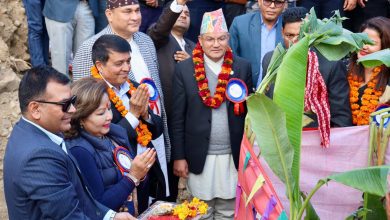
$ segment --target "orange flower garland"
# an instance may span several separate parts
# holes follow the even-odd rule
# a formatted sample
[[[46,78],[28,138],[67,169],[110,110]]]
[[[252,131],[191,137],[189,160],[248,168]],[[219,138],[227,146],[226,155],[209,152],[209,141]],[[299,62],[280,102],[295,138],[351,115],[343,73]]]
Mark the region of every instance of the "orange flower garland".
[[[381,70],[381,67],[375,67],[372,72],[370,79],[367,84],[367,88],[365,89],[361,99],[361,105],[358,104],[359,97],[359,93],[358,91],[360,86],[363,82],[363,79],[355,75],[349,74],[348,79],[350,87],[350,104],[352,113],[353,123],[355,125],[369,125],[369,118],[370,114],[374,111],[377,106],[379,102],[379,98],[382,94],[384,92],[375,88],[378,82],[377,77]]]
[[[199,93],[203,103],[207,106],[213,108],[217,108],[224,102],[225,98],[225,94],[227,83],[229,79],[229,75],[232,69],[233,57],[232,51],[229,47],[225,54],[221,72],[218,76],[218,81],[215,92],[214,97],[211,97],[210,91],[208,85],[208,80],[206,76],[204,64],[204,52],[199,42],[198,42],[196,46],[193,51],[193,61],[195,69],[195,73],[194,76],[197,82]]]
[[[141,119],[140,121],[139,119],[139,124],[136,129],[137,137],[137,142],[141,145],[145,147],[147,146],[152,139],[152,134],[149,130],[146,124],[142,123]],[[107,92],[110,100],[111,100],[115,107],[120,113],[122,117],[125,117],[128,112],[122,101],[110,87],[107,87]],[[102,77],[99,73],[95,65],[91,69],[91,76],[97,79],[102,79]],[[127,80],[127,82],[130,86],[130,90],[128,92],[131,96],[131,92],[136,90],[136,87],[132,84],[130,80]]]

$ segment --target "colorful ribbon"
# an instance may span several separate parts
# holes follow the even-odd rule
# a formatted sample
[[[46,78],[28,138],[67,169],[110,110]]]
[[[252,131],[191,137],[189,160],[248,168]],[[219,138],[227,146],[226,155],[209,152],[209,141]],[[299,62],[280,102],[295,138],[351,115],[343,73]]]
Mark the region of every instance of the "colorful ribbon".
[[[240,115],[244,113],[244,106],[242,102],[240,103],[235,103],[234,106],[234,111],[235,115],[239,116]]]
[[[261,220],[268,220],[270,216],[270,215],[272,212],[277,203],[277,202],[273,195],[271,195],[271,197],[268,203],[265,211],[263,216],[262,216]]]

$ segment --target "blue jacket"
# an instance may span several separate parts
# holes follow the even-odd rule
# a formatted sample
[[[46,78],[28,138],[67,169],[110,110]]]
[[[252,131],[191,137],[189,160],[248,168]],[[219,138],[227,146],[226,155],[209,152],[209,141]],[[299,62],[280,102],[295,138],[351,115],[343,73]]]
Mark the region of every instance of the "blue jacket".
[[[43,15],[49,19],[56,21],[65,23],[70,21],[73,19],[77,6],[80,2],[80,0],[46,0],[44,5],[43,14]],[[99,13],[99,0],[88,0],[88,3],[92,11],[94,18],[98,17]]]
[[[234,54],[246,59],[251,62],[252,70],[252,78],[253,84],[256,88],[258,82],[259,74],[261,63],[261,14],[258,12],[254,12],[239,16],[234,19],[229,31],[230,35],[230,45],[232,49]],[[282,24],[280,17],[276,27],[276,33],[275,46],[280,42],[282,42]]]
[[[111,124],[109,133],[105,136],[109,138],[101,139],[91,135],[82,129],[79,136],[73,139],[67,140],[66,144],[72,154],[76,159],[80,167],[81,173],[85,178],[91,192],[95,199],[111,209],[118,211],[121,206],[125,204],[128,197],[135,187],[134,183],[125,177],[124,178],[115,164],[113,158],[113,145],[111,141],[112,139],[120,146],[127,148],[134,159],[135,153],[127,146],[130,146],[125,129],[120,126],[115,124]],[[129,208],[129,212],[134,215],[133,204],[126,204]],[[138,195],[141,196],[148,196],[146,195]]]
[[[23,119],[22,119],[15,125],[8,142],[4,159],[4,189],[6,201],[10,220],[28,219],[102,219],[109,209],[94,200],[81,179],[81,175],[76,166],[77,162],[68,155],[41,130]]]

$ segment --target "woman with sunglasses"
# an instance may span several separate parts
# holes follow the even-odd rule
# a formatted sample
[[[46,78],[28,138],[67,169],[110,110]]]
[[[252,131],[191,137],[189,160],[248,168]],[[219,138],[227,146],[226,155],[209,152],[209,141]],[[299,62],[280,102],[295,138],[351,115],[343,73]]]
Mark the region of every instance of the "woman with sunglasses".
[[[138,200],[137,196],[149,196],[143,189],[148,171],[154,163],[156,159],[156,154],[155,150],[150,148],[143,153],[135,157],[135,153],[131,149],[126,131],[118,125],[111,123],[112,118],[111,105],[110,100],[106,91],[106,83],[92,78],[85,78],[75,82],[72,86],[72,94],[78,97],[75,104],[76,110],[72,117],[70,131],[66,133],[67,142],[70,152],[76,159],[79,165],[83,178],[95,199],[104,205],[116,211],[127,211],[131,214],[137,216],[138,212]]]
[[[365,67],[361,64],[356,63],[358,59],[366,55],[385,49],[390,48],[390,19],[383,17],[374,17],[362,24],[360,31],[368,34],[368,37],[373,41],[373,45],[364,45],[362,49],[351,56],[349,67],[348,77],[350,88],[350,104],[352,113],[353,123],[355,125],[369,125],[369,117],[379,104],[389,104],[390,98],[390,89],[389,85],[390,75],[390,69],[384,65],[373,67]]]

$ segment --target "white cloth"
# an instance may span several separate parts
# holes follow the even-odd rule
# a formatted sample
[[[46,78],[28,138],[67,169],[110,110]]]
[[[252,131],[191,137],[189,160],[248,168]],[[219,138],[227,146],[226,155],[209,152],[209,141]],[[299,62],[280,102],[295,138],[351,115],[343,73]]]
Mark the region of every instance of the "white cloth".
[[[172,35],[178,43],[182,51],[185,51],[186,42],[185,42],[184,38],[180,38],[176,36],[176,35],[172,33]]]
[[[177,13],[181,13],[183,9],[184,6],[183,5],[179,5],[176,0],[172,1],[172,2],[170,6],[170,8],[173,12]]]
[[[235,198],[238,176],[237,171],[234,164],[233,158],[231,154],[225,154],[221,155],[207,155],[206,160],[202,174],[197,175],[190,172],[187,184],[188,188],[192,195],[202,200],[211,200],[215,198],[228,199]]]
[[[137,82],[141,82],[145,78],[151,78],[150,73],[141,53],[138,46],[134,40],[130,39],[129,43],[131,47],[132,51],[131,56],[131,65],[132,71]],[[159,136],[159,137],[152,141],[154,147],[155,147],[162,172],[163,172],[166,185],[166,196],[169,196],[169,187],[167,168],[166,156],[164,138],[163,134]],[[157,109],[153,109],[153,112],[161,117],[161,103],[160,98],[156,103],[159,110],[157,113]],[[140,154],[146,151],[146,148],[138,144],[137,147],[137,154]],[[150,90],[153,88],[149,88],[149,92]]]
[[[214,73],[218,76],[222,69],[223,60],[224,60],[223,58],[216,62],[215,62],[208,57],[208,56],[204,54],[204,61],[212,71]]]
[[[212,220],[216,219],[221,220],[233,220],[234,216],[235,208],[235,198],[231,199],[225,199],[215,198],[215,199],[207,201],[208,200],[204,201],[207,203],[210,208],[210,210],[208,210],[207,214],[202,216],[201,219],[204,220]]]
[[[75,54],[77,50],[83,42],[94,35],[95,27],[95,21],[93,16],[92,11],[86,1],[80,1],[76,9],[73,19],[69,22],[64,23],[49,19],[45,16],[45,21],[50,41],[51,54],[52,64],[53,68],[64,74],[68,74],[68,67],[71,60],[71,53]]]
[[[132,38],[128,41],[130,45],[132,50],[131,55],[131,65],[132,71],[137,82],[139,83],[145,78],[151,78],[151,77],[150,73],[141,53],[137,44]],[[161,105],[160,101],[157,101],[157,105],[159,110],[158,114],[161,118]],[[153,113],[157,114],[157,110],[155,108]],[[151,90],[151,88],[148,89]]]

